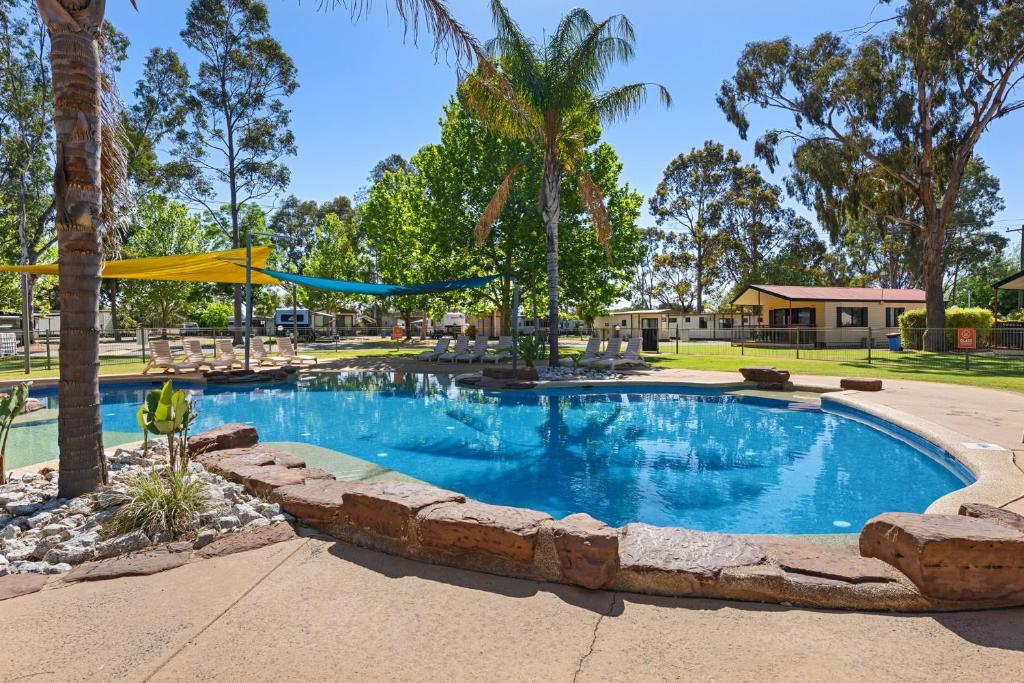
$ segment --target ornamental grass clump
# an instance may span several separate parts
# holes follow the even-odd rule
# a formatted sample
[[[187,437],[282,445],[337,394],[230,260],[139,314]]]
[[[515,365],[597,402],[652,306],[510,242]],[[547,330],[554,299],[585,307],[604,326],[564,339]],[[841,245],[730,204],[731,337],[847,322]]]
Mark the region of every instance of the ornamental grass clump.
[[[176,538],[186,535],[198,528],[200,515],[207,510],[203,481],[191,479],[184,470],[167,469],[163,471],[156,470],[136,475],[127,481],[122,506],[104,525],[104,530],[110,537],[141,530],[151,538],[166,534]]]

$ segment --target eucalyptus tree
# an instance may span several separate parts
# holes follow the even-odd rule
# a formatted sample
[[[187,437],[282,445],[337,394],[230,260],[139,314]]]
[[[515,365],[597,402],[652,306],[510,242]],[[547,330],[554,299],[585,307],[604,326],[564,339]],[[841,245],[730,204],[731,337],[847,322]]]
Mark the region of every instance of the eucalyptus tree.
[[[283,160],[297,151],[285,100],[297,90],[296,67],[279,42],[272,36],[267,5],[261,0],[192,0],[181,35],[184,44],[202,57],[187,94],[187,124],[177,132],[170,171],[176,192],[189,201],[205,207],[214,218],[220,216],[219,205],[228,205],[229,223],[220,226],[234,248],[240,246],[239,214],[243,206],[282,191],[289,183],[290,173]],[[242,318],[242,286],[234,285],[234,319]],[[218,201],[218,194],[227,191],[223,201]]]
[[[633,58],[635,37],[632,25],[624,15],[616,15],[597,22],[584,8],[576,8],[563,17],[555,31],[540,44],[526,37],[499,0],[491,0],[491,10],[496,36],[487,45],[498,71],[479,69],[464,80],[461,87],[462,100],[489,126],[504,137],[529,141],[531,152],[542,156],[543,170],[539,196],[540,217],[545,228],[550,339],[549,363],[558,363],[559,295],[559,232],[562,178],[579,170],[579,191],[597,229],[601,244],[608,248],[611,238],[611,225],[601,189],[582,165],[586,135],[596,122],[606,123],[625,119],[645,102],[650,84],[636,83],[599,91],[607,75],[617,64],[628,62]],[[512,181],[524,162],[513,164],[477,224],[477,240],[482,242],[500,214]],[[655,85],[665,106],[672,104],[669,93],[663,86]]]
[[[885,213],[887,217],[916,231],[921,237],[923,283],[927,299],[926,327],[932,330],[945,327],[943,250],[948,225],[954,213],[968,165],[980,138],[992,123],[1024,107],[1019,87],[1024,79],[1024,3],[1020,0],[906,0],[895,8],[893,31],[864,35],[854,44],[831,32],[817,36],[806,46],[794,45],[788,38],[748,44],[741,55],[735,76],[723,84],[717,102],[745,139],[750,127],[747,109],[750,105],[788,112],[793,124],[768,130],[756,141],[757,154],[773,168],[778,164],[777,146],[784,141],[834,148],[842,175],[823,167],[822,195],[854,212],[875,210],[874,203],[860,201],[867,185],[881,183],[887,193],[895,190],[911,197],[920,217]],[[925,348],[941,349],[943,334],[926,333]]]
[[[685,240],[675,240],[675,246],[684,246],[691,251],[693,276],[693,292],[696,312],[704,312],[704,291],[715,283],[721,272],[719,261],[722,239],[722,223],[726,210],[729,192],[741,171],[741,155],[735,150],[726,148],[720,143],[708,140],[703,146],[677,156],[666,168],[661,181],[649,201],[649,207],[659,226],[669,226],[685,233]]]
[[[60,270],[61,336],[58,435],[60,458],[59,496],[70,497],[92,489],[106,479],[98,394],[99,345],[98,312],[103,227],[112,221],[111,209],[125,185],[124,136],[119,131],[120,119],[113,111],[114,98],[104,95],[104,78],[99,54],[106,0],[37,0],[37,7],[51,37],[50,64],[52,73],[56,142],[54,184],[54,207]],[[474,37],[455,20],[442,0],[391,0],[402,22],[417,34],[421,23],[433,34],[435,54],[450,46],[458,61],[487,59]],[[362,0],[353,0],[347,6],[357,13],[367,4]],[[322,5],[346,5],[338,0],[323,0]]]

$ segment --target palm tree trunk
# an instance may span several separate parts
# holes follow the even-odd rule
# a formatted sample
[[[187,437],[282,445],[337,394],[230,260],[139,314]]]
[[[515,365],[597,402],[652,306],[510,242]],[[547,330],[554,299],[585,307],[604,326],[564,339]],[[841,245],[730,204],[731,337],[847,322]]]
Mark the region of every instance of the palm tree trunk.
[[[102,196],[101,167],[101,91],[98,39],[103,19],[104,3],[100,0],[36,0],[50,36],[56,139],[55,214],[58,247],[60,320],[58,441],[60,456],[58,497],[68,498],[94,489],[106,480],[98,388],[99,347],[98,310],[102,256],[99,223]]]
[[[560,192],[561,170],[555,143],[550,142],[545,152],[543,176],[540,199],[540,209],[546,232],[547,272],[549,303],[549,366],[554,367],[558,365],[559,297],[559,283],[558,238],[560,215]]]

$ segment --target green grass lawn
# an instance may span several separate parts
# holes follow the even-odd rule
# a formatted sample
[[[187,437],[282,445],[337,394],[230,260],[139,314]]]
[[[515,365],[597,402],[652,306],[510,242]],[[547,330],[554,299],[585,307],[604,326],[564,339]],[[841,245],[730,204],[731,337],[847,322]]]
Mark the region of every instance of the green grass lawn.
[[[799,359],[793,349],[743,349],[725,344],[681,344],[677,354],[675,343],[662,343],[660,354],[646,356],[654,367],[735,372],[747,365],[774,365],[796,374],[830,376],[861,376],[938,382],[989,387],[1024,392],[1024,359],[1001,359],[988,356],[972,356],[968,370],[961,355],[912,352],[895,354],[884,351],[872,351],[872,361],[867,360],[867,351],[862,349],[801,350]],[[301,352],[326,360],[340,358],[406,358],[414,356],[430,346],[416,342],[399,345],[388,340],[362,342],[357,348],[321,349]],[[23,371],[23,361],[19,358],[0,359],[0,380],[53,378],[58,375],[56,358],[52,358],[52,368],[47,370],[45,358],[33,358],[33,373],[27,377]],[[101,374],[137,373],[144,369],[144,363],[134,358],[102,357]]]
[[[749,365],[771,365],[803,375],[875,377],[979,386],[1024,392],[1024,360],[1002,359],[979,355],[971,357],[969,370],[962,355],[913,352],[897,353],[875,350],[869,363],[866,350],[801,350],[799,360],[792,349],[742,349],[723,344],[702,348],[693,348],[701,345],[681,345],[677,355],[674,344],[661,344],[661,354],[645,356],[654,367],[723,371],[736,371]]]

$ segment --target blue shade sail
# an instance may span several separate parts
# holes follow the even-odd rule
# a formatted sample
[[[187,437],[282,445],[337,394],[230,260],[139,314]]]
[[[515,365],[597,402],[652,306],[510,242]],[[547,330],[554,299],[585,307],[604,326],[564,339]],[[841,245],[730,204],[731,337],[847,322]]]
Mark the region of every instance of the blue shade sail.
[[[500,276],[498,274],[457,280],[449,280],[406,285],[368,283],[312,277],[268,269],[255,269],[278,280],[316,289],[360,295],[387,296],[424,294],[476,288],[481,288]]]

